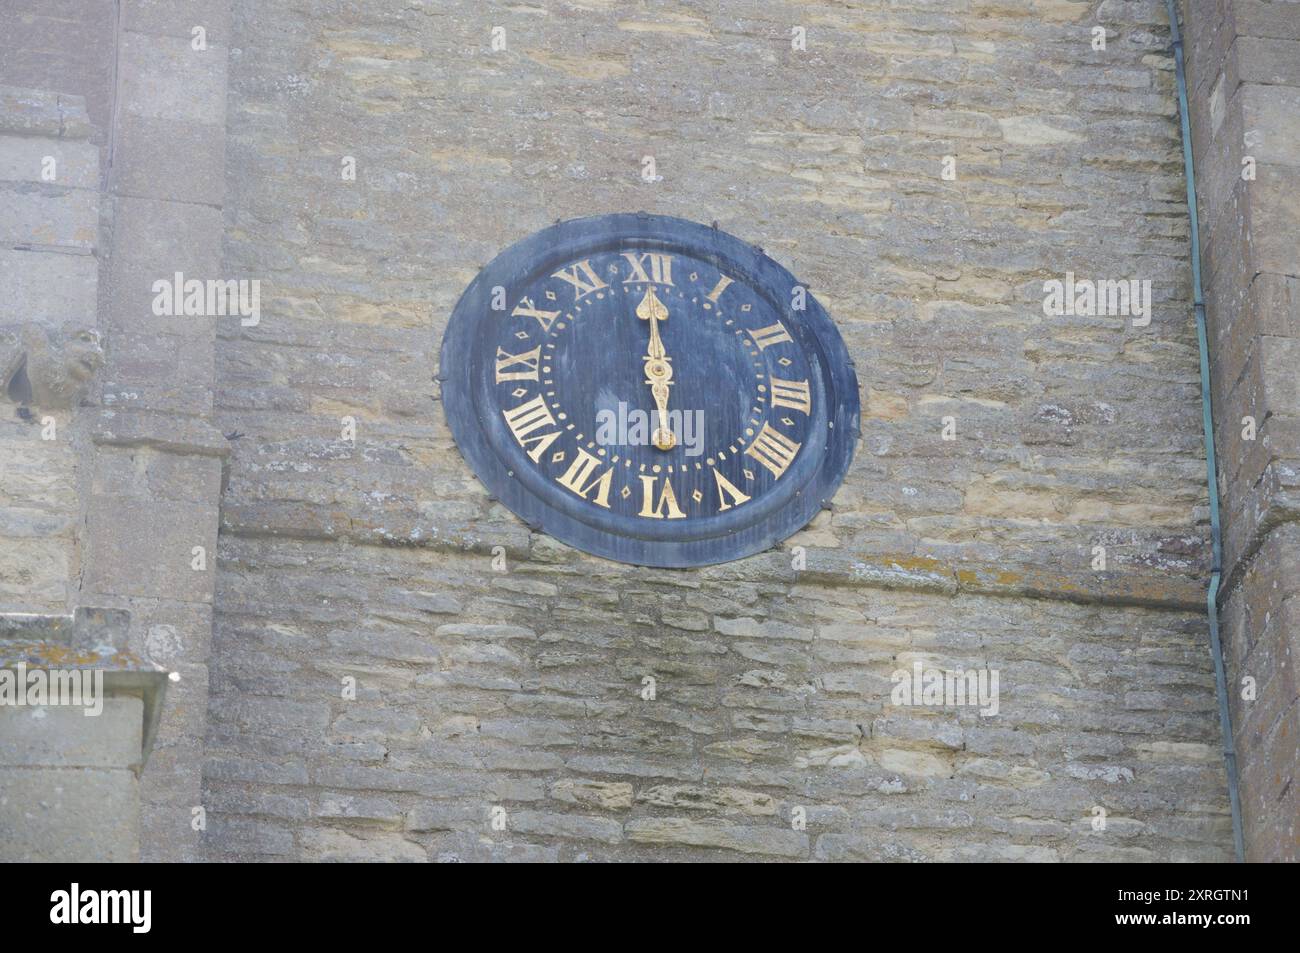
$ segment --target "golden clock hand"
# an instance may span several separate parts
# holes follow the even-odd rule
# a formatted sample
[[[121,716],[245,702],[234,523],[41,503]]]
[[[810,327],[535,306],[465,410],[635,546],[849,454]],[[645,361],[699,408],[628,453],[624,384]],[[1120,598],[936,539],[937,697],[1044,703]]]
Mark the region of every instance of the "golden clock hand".
[[[669,389],[673,372],[659,333],[658,322],[668,320],[668,310],[655,294],[654,289],[650,286],[637,309],[637,317],[650,323],[650,337],[644,367],[647,380],[656,403],[660,425],[654,432],[652,438],[655,446],[662,451],[670,450],[678,443],[675,434],[666,426],[667,420]]]

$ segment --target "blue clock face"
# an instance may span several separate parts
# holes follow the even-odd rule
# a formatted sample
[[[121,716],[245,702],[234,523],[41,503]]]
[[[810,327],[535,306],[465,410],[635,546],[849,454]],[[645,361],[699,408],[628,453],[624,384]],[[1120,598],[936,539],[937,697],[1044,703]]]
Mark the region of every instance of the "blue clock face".
[[[760,251],[720,231],[677,219],[643,215],[614,215],[561,223],[509,248],[484,269],[459,302],[444,337],[440,374],[447,417],[461,451],[489,490],[531,525],[587,552],[638,564],[678,567],[715,563],[762,551],[803,526],[833,495],[849,464],[858,432],[857,382],[835,327],[804,286]]]

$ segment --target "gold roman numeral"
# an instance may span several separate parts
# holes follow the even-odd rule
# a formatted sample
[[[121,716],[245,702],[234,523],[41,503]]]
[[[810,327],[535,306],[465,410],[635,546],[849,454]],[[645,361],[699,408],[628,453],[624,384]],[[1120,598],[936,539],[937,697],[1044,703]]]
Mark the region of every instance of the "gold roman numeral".
[[[512,312],[512,316],[524,316],[536,318],[541,325],[543,331],[549,333],[551,325],[561,312],[559,310],[553,311],[537,310],[529,297],[522,297],[520,303]]]
[[[671,274],[672,256],[656,253],[644,253],[639,255],[634,252],[624,252],[622,256],[627,259],[632,269],[631,277],[625,279],[623,283],[651,283],[669,285],[673,284]],[[650,268],[648,275],[646,271],[644,263],[648,258]]]
[[[733,281],[730,277],[723,275],[719,279],[712,291],[706,296],[709,300],[716,304],[720,296]]]
[[[751,337],[761,350],[773,345],[793,341],[781,323],[778,322],[767,327],[749,331]]]
[[[555,427],[556,423],[544,401],[541,395],[510,410],[504,410],[503,415],[511,431],[521,446],[528,451],[528,455],[535,463],[539,462],[541,454],[561,435],[559,431],[529,437],[534,431],[547,427]],[[530,451],[529,445],[535,445]]]
[[[496,383],[501,383],[505,381],[524,380],[539,381],[538,371],[541,347],[540,346],[522,354],[511,354],[498,347],[496,354]]]
[[[748,501],[751,497],[743,493],[722,475],[717,469],[712,469],[717,487],[719,500],[719,513],[729,509],[734,505],[738,505]]]
[[[594,271],[589,260],[584,260],[571,266],[567,269],[562,269],[551,276],[561,279],[571,284],[575,290],[575,301],[579,300],[587,294],[607,286]]]
[[[591,479],[593,472],[600,466],[600,460],[579,448],[577,455],[564,474],[556,478],[558,482],[585,500],[588,494],[595,488],[596,494],[592,502],[604,508],[609,508],[608,499],[612,480],[613,466],[607,468],[602,476]]]
[[[640,478],[642,485],[642,505],[638,516],[661,519],[666,517],[672,519],[684,518],[686,514],[680,510],[670,482],[665,476],[663,487],[657,502],[654,501],[656,477],[643,474]]]
[[[769,424],[765,423],[759,434],[745,452],[771,471],[777,479],[781,477],[795,457],[801,445],[772,428]]]
[[[807,380],[797,382],[787,381],[772,376],[770,380],[772,407],[785,407],[797,410],[807,414],[811,414],[811,398],[809,384]]]

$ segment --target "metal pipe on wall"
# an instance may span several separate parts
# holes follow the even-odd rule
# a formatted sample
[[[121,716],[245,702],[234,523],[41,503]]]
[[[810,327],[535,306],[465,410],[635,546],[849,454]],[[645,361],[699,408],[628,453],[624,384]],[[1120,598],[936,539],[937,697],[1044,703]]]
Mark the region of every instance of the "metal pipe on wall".
[[[1229,707],[1225,666],[1219,628],[1218,595],[1222,577],[1222,543],[1208,348],[1208,340],[1202,282],[1198,216],[1183,43],[1175,0],[1166,0],[1170,24],[1175,63],[1190,231],[1195,316],[1199,351],[1202,411],[1212,538],[1212,564],[1207,596],[1207,611],[1210,630],[1210,645],[1214,663],[1225,766],[1227,772],[1235,851],[1238,861],[1244,861],[1244,841],[1240,804],[1237,761]]]

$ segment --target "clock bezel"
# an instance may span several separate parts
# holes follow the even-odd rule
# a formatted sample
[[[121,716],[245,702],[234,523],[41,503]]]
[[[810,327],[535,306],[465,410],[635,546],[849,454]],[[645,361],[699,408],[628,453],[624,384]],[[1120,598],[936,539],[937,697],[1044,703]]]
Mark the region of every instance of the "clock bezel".
[[[462,455],[489,492],[532,527],[582,551],[621,562],[665,568],[687,568],[731,561],[766,550],[803,528],[832,497],[851,463],[860,430],[857,379],[845,346],[830,317],[809,292],[802,312],[791,309],[791,290],[802,283],[759,249],[721,230],[678,218],[640,213],[617,213],[564,221],[541,230],[507,248],[482,269],[458,300],[443,338],[440,360],[443,412]],[[809,436],[789,469],[766,493],[726,513],[677,521],[652,520],[601,510],[548,480],[523,453],[504,422],[485,361],[480,325],[501,320],[502,312],[490,310],[492,288],[502,286],[510,293],[563,265],[593,255],[628,250],[675,251],[712,264],[765,299],[823,381],[808,428]]]

